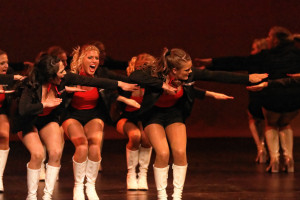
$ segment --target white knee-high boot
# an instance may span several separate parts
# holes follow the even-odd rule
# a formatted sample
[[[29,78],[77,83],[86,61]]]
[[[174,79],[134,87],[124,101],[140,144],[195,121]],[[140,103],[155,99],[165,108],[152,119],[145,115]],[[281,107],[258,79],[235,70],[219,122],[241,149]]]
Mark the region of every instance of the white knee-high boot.
[[[88,159],[86,169],[86,175],[87,181],[85,185],[86,187],[86,193],[89,200],[99,200],[99,198],[96,191],[95,187],[95,183],[98,175],[99,166],[101,161],[95,162],[92,161]]]
[[[46,159],[47,153],[46,147],[47,146],[43,145],[44,151],[44,157],[42,162],[40,175],[39,180],[41,181],[45,181],[46,173],[45,163],[44,163]]]
[[[27,180],[28,194],[26,200],[37,200],[37,192],[39,180],[40,170],[42,169],[32,169],[28,168],[28,163],[27,165]]]
[[[138,188],[137,180],[136,167],[138,165],[139,155],[139,150],[133,151],[132,151],[126,148],[127,167],[128,170],[127,175],[127,190],[137,190]]]
[[[143,148],[145,147],[140,146],[139,151],[139,165],[138,182],[138,189],[141,190],[148,190],[147,177],[148,167],[150,162],[152,150],[152,147],[148,148]]]
[[[84,189],[84,182],[86,170],[86,167],[87,161],[85,161],[82,163],[78,163],[74,161],[74,157],[73,160],[73,166],[74,180],[75,182],[73,190],[73,200],[85,200]]]
[[[270,163],[266,170],[267,171],[271,171],[269,172],[275,173],[279,172],[279,135],[279,131],[274,129],[268,129],[265,134],[270,156]]]
[[[168,195],[167,194],[166,190],[168,182],[168,176],[169,166],[168,166],[164,168],[157,168],[153,166],[154,174],[155,181],[158,194],[158,200],[167,200]]]
[[[0,192],[4,192],[3,179],[3,175],[7,161],[8,156],[9,152],[10,149],[6,150],[0,150]]]
[[[293,132],[291,128],[286,128],[288,129],[284,129],[279,132],[280,140],[283,151],[285,162],[285,170],[288,172],[294,172],[294,168],[293,151]]]
[[[58,175],[60,170],[60,167],[56,167],[46,164],[46,169],[45,184],[43,200],[51,200],[54,188],[57,178]]]
[[[173,180],[174,192],[172,196],[173,198],[173,200],[181,200],[182,198],[182,193],[186,176],[187,169],[187,165],[183,166],[179,166],[174,164],[172,165],[173,171]]]

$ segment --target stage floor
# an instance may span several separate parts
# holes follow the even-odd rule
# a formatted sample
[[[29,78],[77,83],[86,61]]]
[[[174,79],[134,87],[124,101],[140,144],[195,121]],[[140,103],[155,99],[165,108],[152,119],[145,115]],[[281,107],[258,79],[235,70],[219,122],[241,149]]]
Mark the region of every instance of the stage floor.
[[[188,200],[281,200],[300,200],[300,138],[295,138],[294,143],[295,173],[284,173],[272,174],[265,172],[266,164],[256,164],[254,161],[256,154],[255,144],[251,138],[200,138],[200,139],[188,139],[188,171],[183,194],[183,199]],[[157,200],[152,166],[155,154],[152,155],[148,177],[149,191],[126,191],[126,161],[125,152],[126,140],[106,140],[104,143],[102,158],[103,172],[99,174],[96,184],[97,191],[101,200]],[[13,141],[10,146],[11,149],[4,176],[5,193],[0,194],[0,200],[16,200],[25,199],[27,194],[26,177],[26,164],[29,160],[29,154],[20,141]],[[64,152],[62,159],[62,166],[59,179],[55,187],[53,200],[71,200],[73,185],[72,156],[74,148],[70,141],[66,141]],[[170,169],[168,189],[169,199],[171,199],[172,189],[172,172]],[[42,198],[44,182],[39,182],[38,199]]]

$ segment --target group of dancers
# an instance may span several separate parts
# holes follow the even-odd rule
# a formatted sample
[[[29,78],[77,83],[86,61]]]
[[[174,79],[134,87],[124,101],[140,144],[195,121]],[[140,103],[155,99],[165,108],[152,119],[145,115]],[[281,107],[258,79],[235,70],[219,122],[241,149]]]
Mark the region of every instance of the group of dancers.
[[[249,90],[263,90],[258,92],[254,92],[252,104],[249,108],[253,121],[257,117],[251,110],[262,111],[261,116],[266,122],[266,139],[270,156],[270,164],[268,168],[271,172],[278,172],[279,162],[276,141],[279,149],[278,132],[280,132],[281,143],[286,160],[287,171],[293,172],[292,139],[292,132],[288,122],[295,117],[298,103],[290,105],[299,99],[290,97],[286,102],[279,98],[286,98],[286,94],[297,97],[298,78],[285,78],[287,73],[297,73],[296,65],[300,64],[300,53],[286,29],[279,27],[274,27],[266,41],[270,44],[266,49],[252,56],[208,59],[195,59],[196,64],[206,64],[206,69],[194,67],[191,58],[188,53],[179,48],[163,49],[162,55],[157,58],[147,53],[142,53],[132,58],[126,67],[127,76],[116,73],[102,66],[105,53],[104,44],[92,42],[78,47],[73,51],[70,66],[68,66],[66,53],[61,48],[53,48],[40,54],[26,76],[11,72],[5,51],[0,50],[0,191],[4,192],[3,175],[9,151],[9,133],[17,134],[30,153],[30,160],[27,164],[27,183],[28,191],[27,200],[36,200],[39,179],[47,151],[49,159],[46,165],[44,194],[43,199],[51,199],[61,166],[60,160],[63,152],[65,134],[75,146],[73,161],[74,184],[73,200],[84,200],[86,195],[89,200],[99,199],[95,186],[99,168],[101,168],[101,152],[104,124],[109,123],[114,124],[118,132],[128,137],[126,148],[127,170],[127,190],[148,190],[147,173],[153,147],[156,156],[153,167],[158,199],[164,200],[168,198],[166,190],[168,181],[170,149],[172,153],[173,187],[173,200],[181,200],[188,164],[186,152],[187,136],[185,122],[190,114],[195,99],[209,96],[219,99],[232,99],[232,97],[219,93],[195,88],[195,81],[203,80],[246,85],[257,84],[259,85],[249,86]],[[257,161],[264,162],[266,153],[263,136],[254,136],[258,149]],[[230,72],[226,71],[249,66],[249,74]],[[120,101],[120,109],[113,113],[112,104]],[[290,49],[295,58],[289,54],[288,59],[278,61],[278,57],[287,55]],[[276,106],[284,110],[271,109],[267,106],[270,101]],[[287,103],[286,107],[280,107],[280,103]],[[273,63],[278,62],[278,69]],[[276,38],[277,43],[271,46]],[[217,67],[223,71],[216,71]],[[265,99],[266,104],[260,100]]]

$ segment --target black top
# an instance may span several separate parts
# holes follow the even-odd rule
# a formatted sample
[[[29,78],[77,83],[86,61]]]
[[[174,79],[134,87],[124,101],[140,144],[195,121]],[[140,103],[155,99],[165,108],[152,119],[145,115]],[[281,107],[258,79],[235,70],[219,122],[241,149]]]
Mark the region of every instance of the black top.
[[[285,44],[269,50],[264,50],[257,54],[244,57],[234,57],[214,58],[212,64],[212,65],[209,69],[227,70],[231,71],[238,70],[244,70],[250,73],[268,73],[269,75],[268,80],[274,80],[280,78],[286,78],[288,73],[292,74],[300,72],[300,50],[291,43],[289,44]],[[300,108],[300,95],[296,95],[296,93],[290,92],[287,93],[286,89],[277,88],[277,90],[267,88],[261,92],[255,93],[260,100],[262,104],[266,109],[277,112],[290,112]]]
[[[184,93],[183,97],[178,101],[177,105],[182,109],[185,120],[190,114],[194,100],[196,96],[194,87],[192,83],[199,80],[210,81],[216,81],[226,83],[236,83],[245,84],[249,83],[249,76],[245,74],[241,74],[228,72],[218,71],[201,70],[201,69],[192,68],[192,72],[189,76],[188,80],[185,81],[183,85]],[[135,70],[130,76],[131,80],[139,84],[145,88],[145,92],[144,96],[143,101],[137,115],[141,115],[145,114],[153,107],[155,103],[163,92],[162,86],[164,80],[159,78],[153,77],[150,74],[150,70]]]
[[[14,81],[14,75],[12,74],[0,74],[0,84],[12,84]]]
[[[36,88],[33,88],[27,84],[24,84],[24,88],[19,102],[19,116],[15,116],[19,118],[17,123],[12,131],[15,132],[22,130],[27,130],[31,129],[35,122],[39,114],[43,113],[43,106],[41,102],[42,90],[42,85],[40,85]],[[62,91],[66,85],[80,85],[96,87],[110,89],[117,89],[118,85],[117,81],[112,80],[103,78],[94,78],[86,77],[71,73],[67,73],[58,87],[58,91]],[[58,97],[63,99],[63,102],[56,108],[51,112],[55,112],[57,118],[61,113],[65,107],[65,102],[67,99],[67,92],[64,92]]]

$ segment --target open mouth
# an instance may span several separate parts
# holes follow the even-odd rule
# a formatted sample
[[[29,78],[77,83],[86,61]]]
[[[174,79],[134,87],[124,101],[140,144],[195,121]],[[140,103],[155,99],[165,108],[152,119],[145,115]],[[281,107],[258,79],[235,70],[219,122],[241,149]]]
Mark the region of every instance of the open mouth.
[[[1,69],[1,74],[6,74],[7,73],[7,69],[3,69],[2,71]]]
[[[96,65],[90,65],[90,67],[89,68],[91,72],[95,72],[96,69]]]

